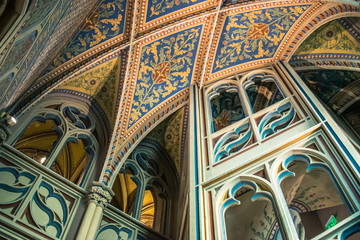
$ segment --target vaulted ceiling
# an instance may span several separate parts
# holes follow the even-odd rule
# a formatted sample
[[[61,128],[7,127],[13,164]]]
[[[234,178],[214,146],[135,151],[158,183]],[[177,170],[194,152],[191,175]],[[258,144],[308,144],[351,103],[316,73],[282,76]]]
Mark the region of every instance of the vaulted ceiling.
[[[360,16],[358,2],[297,0],[285,1],[241,1],[197,0],[144,0],[132,1],[128,0],[76,1],[60,0],[54,5],[45,0],[39,0],[18,33],[1,46],[0,67],[1,104],[15,113],[27,108],[43,95],[55,93],[69,94],[94,101],[102,112],[112,134],[111,150],[108,154],[108,165],[111,171],[103,175],[104,182],[108,182],[117,165],[146,134],[163,120],[179,109],[178,115],[167,121],[176,121],[180,112],[184,117],[184,107],[188,102],[191,83],[202,86],[242,70],[263,66],[280,61],[291,61],[294,66],[303,67],[303,60],[307,58],[317,59],[321,54],[331,53],[336,60],[338,52],[346,53],[345,60],[354,55],[359,56],[360,51],[358,47],[359,36],[348,31],[354,25],[356,20],[329,21],[336,18]],[[308,40],[299,48],[300,43],[311,33],[321,25],[315,36]],[[336,41],[345,42],[337,38],[346,39],[348,44],[339,46]],[[318,41],[319,46],[311,45],[312,41]],[[179,158],[179,152],[175,152],[173,158]],[[181,170],[181,163],[177,162],[177,168]],[[356,58],[352,57],[350,61],[357,62]],[[182,128],[179,133],[183,134]]]

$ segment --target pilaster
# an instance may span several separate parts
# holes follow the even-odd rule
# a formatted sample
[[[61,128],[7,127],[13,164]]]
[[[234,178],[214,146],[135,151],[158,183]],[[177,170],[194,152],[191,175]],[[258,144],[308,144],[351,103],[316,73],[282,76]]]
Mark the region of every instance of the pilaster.
[[[77,235],[77,240],[91,240],[95,238],[95,235],[99,227],[103,214],[104,208],[106,208],[109,203],[114,195],[112,189],[102,183],[98,182],[94,182],[89,192],[89,202],[87,208]]]

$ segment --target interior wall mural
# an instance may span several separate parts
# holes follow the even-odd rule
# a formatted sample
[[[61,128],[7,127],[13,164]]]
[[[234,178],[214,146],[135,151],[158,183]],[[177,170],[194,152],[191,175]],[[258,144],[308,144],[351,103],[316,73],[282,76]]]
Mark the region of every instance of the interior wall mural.
[[[152,30],[163,26],[168,23],[174,22],[176,20],[183,18],[187,16],[215,8],[219,2],[218,0],[156,0],[150,1],[142,0],[138,2],[140,6],[137,10],[135,29],[134,28],[136,35],[141,35]]]
[[[6,47],[1,46],[0,53],[0,85],[6,79],[8,74],[13,75],[13,81],[6,86],[8,90],[21,88],[26,82],[24,78],[37,57],[49,38],[64,12],[65,12],[71,1],[65,0],[59,0],[51,2],[44,0],[38,2],[32,1],[26,9],[24,16],[19,23],[15,31],[6,42],[7,43]],[[13,100],[14,92],[6,90],[4,94],[0,95],[0,106],[5,107]],[[6,39],[2,39],[1,45],[4,44]]]
[[[296,69],[308,68],[312,66],[316,67],[332,67],[336,66],[350,69],[353,68],[359,68],[360,60],[360,35],[356,27],[352,24],[350,20],[345,18],[331,21],[318,28],[310,37],[306,39],[296,51],[290,61],[291,65]]]
[[[347,86],[355,81],[360,79],[360,72],[355,71],[337,70],[328,70],[317,68],[319,69],[308,71],[310,70],[304,71],[298,71],[298,73],[307,84],[311,90],[313,90],[325,103],[329,103],[332,97],[333,97],[343,89]],[[337,80],[342,79],[342,82]]]
[[[333,54],[337,53],[346,54],[360,55],[360,49],[359,40],[355,38],[341,25],[339,21],[334,20],[318,28],[314,34],[312,34],[312,37],[308,38],[302,43],[301,47],[298,48],[294,54],[294,57],[301,55],[316,54]]]
[[[245,114],[239,97],[237,92],[228,92],[224,91],[217,96],[211,99],[211,106],[212,124],[213,132],[215,132],[236,122],[237,122],[245,117]]]
[[[84,73],[69,79],[59,86],[55,91],[56,92],[72,91],[76,92],[90,96],[97,101],[103,109],[110,124],[112,127],[115,120],[117,111],[116,107],[118,99],[118,93],[121,87],[120,73],[121,69],[124,64],[121,57],[115,57],[89,70]]]
[[[189,86],[193,75],[193,68],[196,58],[197,48],[199,44],[202,31],[202,26],[198,26],[189,29],[183,30],[175,34],[172,34],[161,39],[145,45],[141,49],[137,81],[136,87],[132,99],[132,105],[130,111],[130,116],[127,127],[128,129],[140,118],[149,112],[149,110],[154,108],[163,101]]]
[[[212,74],[231,67],[255,60],[273,57],[280,43],[287,32],[296,21],[311,5],[300,5],[292,7],[285,6],[283,7],[277,7],[229,15],[225,18],[223,27],[221,31],[216,53],[214,59],[214,64],[212,68]]]
[[[309,239],[323,234],[319,239],[344,239],[360,229],[359,158],[360,140],[360,0],[333,1],[311,0],[101,0],[28,0],[29,6],[5,42],[0,42],[0,109],[0,194],[0,219],[0,239],[11,239],[24,234],[24,238],[73,239],[135,239],[139,240],[194,239],[239,239],[256,240]],[[340,222],[335,228],[326,231],[327,222],[332,215]]]
[[[297,73],[299,74],[310,89],[319,98],[328,106],[330,111],[331,111],[339,117],[338,122],[348,129],[349,135],[353,131],[352,135],[353,135],[356,142],[360,142],[360,116],[356,110],[359,105],[360,97],[360,71],[336,70],[327,70],[319,68],[307,70],[298,70]]]
[[[235,2],[230,5],[220,5],[220,12],[214,10],[220,3],[216,1],[140,1],[135,4],[125,1],[104,0],[98,3],[66,46],[50,65],[38,82],[51,81],[58,73],[60,78],[50,84],[61,85],[54,92],[65,92],[94,97],[106,114],[115,131],[111,150],[108,157],[109,165],[115,167],[113,159],[125,155],[146,132],[173,111],[186,103],[190,84],[195,81],[201,83],[208,82],[230,74],[235,71],[273,62],[284,52],[283,43],[295,36],[294,31],[300,32],[301,26],[307,25],[303,18],[312,14],[322,5],[324,10],[335,9],[339,12],[358,12],[356,7],[344,4],[328,3],[308,1],[290,1],[270,2],[265,4],[255,3],[252,9],[245,6],[243,2]],[[123,70],[119,74],[117,69],[92,70],[88,73],[71,70],[79,62],[84,62],[81,66],[89,70],[104,63],[104,57],[108,59],[112,56],[112,47],[118,51],[128,49],[129,60],[120,65]],[[108,76],[110,80],[101,89],[94,74]],[[171,23],[193,13],[195,18],[187,20],[182,24]],[[122,91],[113,90],[113,85],[123,89],[123,96],[105,97],[105,95],[117,94]],[[117,84],[117,75],[124,79],[124,84]],[[91,84],[91,89],[96,88],[96,98],[89,90]],[[121,111],[117,112],[109,105],[120,107]],[[71,84],[67,80],[76,77]],[[133,14],[129,9],[136,9]],[[86,80],[93,75],[94,79]],[[330,12],[328,16],[336,13]],[[26,108],[26,102],[22,109]]]
[[[209,57],[212,64],[208,64],[206,68],[206,78],[203,82],[208,82],[235,71],[252,67],[256,65],[270,63],[279,56],[279,48],[284,40],[290,37],[289,31],[291,28],[296,29],[297,25],[302,17],[317,8],[318,3],[293,1],[290,5],[284,2],[270,3],[263,7],[252,11],[244,7],[240,7],[223,11],[219,14],[218,21],[215,31],[216,38],[213,40],[216,47],[211,49],[209,53]]]
[[[16,42],[10,51],[5,63],[3,64],[2,65],[1,70],[0,68],[1,73],[5,73],[13,67],[20,63],[22,59],[28,52],[28,51],[33,45],[35,41],[38,34],[38,31],[35,30]]]
[[[183,168],[184,147],[185,141],[185,134],[187,129],[188,113],[188,106],[184,106],[172,115],[163,121],[152,131],[147,135],[145,139],[149,139],[158,143],[159,143],[162,148],[166,150],[169,155],[174,163],[177,170],[179,174],[182,172]]]
[[[92,12],[90,16],[88,16],[82,26],[56,58],[46,71],[48,72],[86,51],[115,37],[122,40],[125,26],[125,20],[126,0],[102,0]]]

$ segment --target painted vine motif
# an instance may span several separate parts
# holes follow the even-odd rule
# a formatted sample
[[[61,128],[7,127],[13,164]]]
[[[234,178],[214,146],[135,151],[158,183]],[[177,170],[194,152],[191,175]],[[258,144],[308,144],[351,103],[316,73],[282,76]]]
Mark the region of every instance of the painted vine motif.
[[[165,148],[174,162],[178,172],[179,174],[181,171],[181,145],[183,129],[184,113],[185,108],[181,108],[177,113],[170,121],[168,127],[167,127],[164,135],[165,147]]]
[[[265,58],[269,58],[273,56],[279,45],[287,32],[295,22],[306,10],[311,5],[301,5],[293,7],[281,7],[258,10],[250,12],[235,14],[227,17],[221,35],[213,66],[213,72],[217,72],[221,70],[247,61]]]
[[[13,83],[14,73],[10,73],[9,75],[4,78],[0,80],[0,97],[2,97],[7,93],[13,92],[14,91],[15,83]],[[7,88],[10,86],[10,89]],[[0,106],[1,108],[1,104]]]
[[[106,41],[123,33],[124,29],[124,20],[125,16],[126,0],[103,0],[91,15],[85,19],[85,22],[79,32],[77,32],[62,52],[57,56],[48,70],[49,71],[57,67],[76,56],[97,45]]]
[[[338,21],[334,20],[318,28],[311,37],[307,38],[301,45],[297,50],[294,55],[310,54],[315,52],[319,52],[328,53],[329,49],[332,52],[339,52],[343,53],[346,52],[350,52],[353,54],[360,53],[360,43],[349,34],[346,29],[344,29]]]
[[[141,53],[137,84],[136,85],[128,126],[129,128],[140,118],[165,99],[173,95],[177,92],[189,86],[192,74],[197,48],[201,34],[202,26],[198,26],[169,36],[154,42],[143,47]]]
[[[183,107],[169,117],[165,119],[153,130],[145,137],[159,143],[167,152],[171,158],[174,162],[179,174],[182,170],[182,166],[181,157],[183,153],[181,152],[183,136],[183,129],[186,128],[185,115],[185,111],[186,107]]]
[[[239,96],[237,92],[222,92],[211,100],[212,122],[212,127],[213,133],[232,124],[244,118],[245,114]]]
[[[148,2],[147,16],[146,18],[147,22],[151,21],[157,18],[176,11],[186,7],[187,7],[206,1],[204,0],[153,0]]]
[[[29,27],[33,26],[41,21],[43,21],[45,18],[54,7],[58,1],[48,0],[40,0],[37,6],[33,12],[29,20],[24,27],[24,30],[22,30],[23,34],[25,32],[29,29]]]
[[[277,220],[275,216],[274,210],[271,205],[270,208],[270,212],[269,214],[268,204],[265,204],[263,212],[263,216],[258,218],[260,219],[257,223],[251,222],[250,227],[251,231],[253,235],[254,236],[249,239],[251,240],[262,239],[260,240],[272,239],[268,237],[271,233],[271,231],[274,227],[275,224],[277,224]],[[273,229],[277,230],[277,228]]]
[[[11,69],[15,66],[20,63],[20,62],[26,55],[32,47],[38,35],[38,31],[36,30],[30,33],[26,36],[21,39],[13,45],[9,53],[4,61],[2,66],[0,69],[0,75],[7,72],[7,71]]]
[[[92,96],[97,100],[97,102],[104,106],[106,111],[111,116],[108,116],[111,120],[114,116],[114,105],[115,97],[117,89],[119,66],[117,59],[113,59],[109,61],[63,84],[60,88],[65,89],[69,88],[71,89],[80,91]]]
[[[300,203],[304,206],[310,211],[319,209],[324,208],[326,207],[326,203],[332,199],[328,196],[318,196],[319,194],[318,195],[319,191],[321,194],[321,190],[317,189],[317,186],[310,186],[304,189],[301,189],[301,192],[299,192],[299,188],[297,194],[294,198],[293,201]]]

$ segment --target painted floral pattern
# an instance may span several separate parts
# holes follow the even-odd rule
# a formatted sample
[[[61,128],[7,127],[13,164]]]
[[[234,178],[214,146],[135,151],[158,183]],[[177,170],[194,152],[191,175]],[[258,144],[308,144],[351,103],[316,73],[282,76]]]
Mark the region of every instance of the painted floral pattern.
[[[240,13],[228,16],[225,21],[224,27],[221,34],[217,51],[215,57],[213,68],[213,72],[217,72],[230,67],[236,65],[249,61],[272,57],[287,32],[295,22],[306,10],[311,5],[298,5],[300,6],[288,7],[281,7],[258,10],[250,12]]]
[[[22,32],[26,32],[28,29],[41,21],[43,21],[45,18],[54,7],[58,1],[48,0],[40,0],[37,6],[33,12],[29,20],[24,27],[24,31],[23,29]]]
[[[202,26],[198,26],[180,32],[161,39],[142,47],[138,75],[128,126],[129,129],[136,121],[161,102],[175,94],[177,92],[189,86],[195,61],[195,57],[201,33]]]
[[[184,112],[185,108],[182,108],[177,112],[175,116],[172,117],[166,130],[164,137],[165,144],[165,148],[174,162],[177,169],[178,173],[181,173],[182,169],[181,168],[182,164],[181,163],[181,158],[182,154],[181,151],[183,134],[184,116],[185,118]]]
[[[176,11],[186,7],[187,7],[206,1],[204,0],[152,0],[148,2],[147,16],[146,17],[147,22],[151,21],[157,18]]]
[[[37,37],[38,33],[37,31],[34,31],[29,34],[14,44],[10,51],[10,52],[3,63],[2,67],[0,69],[0,75],[7,72],[9,70],[15,66],[20,63],[20,62],[29,51],[33,45]]]
[[[254,222],[254,221],[251,222],[250,227],[253,237],[250,238],[250,240],[254,240],[261,239],[261,240],[272,239],[268,236],[271,234],[271,230],[278,230],[278,228],[276,227],[274,228],[275,223],[277,225],[277,221],[273,207],[270,204],[265,204],[263,212],[263,216],[259,217],[258,221]]]
[[[115,99],[116,97],[119,79],[118,80],[120,62],[115,58],[67,82],[58,88],[63,89],[69,89],[83,92],[94,97],[101,106],[103,106],[105,111],[108,115],[110,121],[115,118]]]
[[[95,46],[121,34],[124,32],[124,20],[125,16],[126,0],[103,0],[95,10],[85,20],[85,22],[81,29],[77,32],[71,40],[55,59],[48,69],[47,71],[50,71],[76,56]]]
[[[146,138],[150,139],[159,143],[167,152],[171,158],[174,162],[178,173],[181,173],[182,169],[182,163],[181,161],[183,153],[181,151],[182,147],[183,133],[184,127],[186,130],[186,124],[184,121],[186,116],[185,111],[186,107],[183,107],[175,113],[161,122],[157,127],[146,136]]]
[[[335,20],[323,25],[316,30],[310,37],[306,39],[296,51],[294,55],[301,55],[315,53],[337,53],[335,52],[343,53],[360,54],[360,42],[359,42],[347,32],[347,30],[342,27],[339,22]]]

